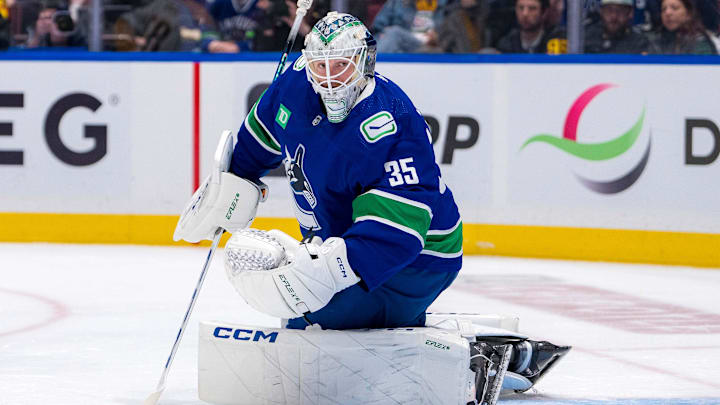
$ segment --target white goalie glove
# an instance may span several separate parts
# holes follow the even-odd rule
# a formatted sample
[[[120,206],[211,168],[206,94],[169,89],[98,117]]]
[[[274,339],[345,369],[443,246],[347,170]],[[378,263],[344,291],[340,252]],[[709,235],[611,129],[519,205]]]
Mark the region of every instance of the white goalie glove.
[[[234,146],[234,137],[230,131],[224,131],[222,135],[214,156],[215,166],[210,174],[195,192],[183,212],[176,227],[173,238],[175,241],[184,240],[195,243],[205,239],[212,240],[217,229],[221,228],[230,232],[245,228],[251,224],[255,217],[258,204],[266,199],[268,187],[263,184],[257,184],[228,172]]]
[[[264,313],[281,318],[296,318],[308,312],[314,312],[324,307],[336,293],[357,283],[361,280],[352,270],[348,261],[345,242],[342,238],[330,238],[320,245],[314,244],[300,243],[285,233],[275,230],[268,232],[252,229],[236,232],[228,242],[225,248],[225,264],[228,277],[237,291],[253,308]]]

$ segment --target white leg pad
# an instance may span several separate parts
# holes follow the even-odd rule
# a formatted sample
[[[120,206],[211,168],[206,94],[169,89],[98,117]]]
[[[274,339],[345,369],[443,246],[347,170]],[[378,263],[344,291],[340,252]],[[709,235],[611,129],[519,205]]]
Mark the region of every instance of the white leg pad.
[[[443,329],[457,329],[464,337],[487,336],[515,336],[525,338],[526,336],[518,334],[521,319],[516,316],[492,314],[456,313],[430,312],[426,315],[425,326]]]
[[[527,336],[519,333],[519,317],[513,316],[494,314],[450,313],[428,313],[426,317],[426,326],[444,329],[458,330],[462,337],[472,340],[486,338],[496,338],[501,337],[506,338],[527,339]],[[524,391],[530,388],[533,384],[524,376],[508,371],[505,374],[502,384],[502,390],[507,391]]]
[[[469,368],[470,342],[457,331],[429,328],[380,329],[340,331],[311,329],[306,331],[244,326],[213,322],[201,322],[199,348],[199,396],[203,401],[226,405],[253,405],[286,404],[290,405],[365,404],[412,404],[465,405],[474,398],[474,374]]]

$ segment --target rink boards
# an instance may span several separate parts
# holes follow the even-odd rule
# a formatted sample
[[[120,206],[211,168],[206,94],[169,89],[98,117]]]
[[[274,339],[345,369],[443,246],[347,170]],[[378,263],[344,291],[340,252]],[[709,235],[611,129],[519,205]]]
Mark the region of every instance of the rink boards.
[[[714,58],[594,57],[385,56],[381,57],[376,70],[396,82],[407,92],[428,121],[444,180],[454,193],[463,217],[466,253],[665,263],[720,267],[720,158],[720,98],[720,70]],[[276,55],[206,57],[184,54],[132,55],[134,54],[4,54],[0,64],[0,189],[0,240],[72,242],[170,244],[176,218],[195,186],[207,173],[215,143],[223,129],[237,129],[255,98],[268,85],[276,64]],[[266,177],[272,195],[261,207],[255,227],[278,228],[298,234],[292,215],[291,195],[283,177]]]

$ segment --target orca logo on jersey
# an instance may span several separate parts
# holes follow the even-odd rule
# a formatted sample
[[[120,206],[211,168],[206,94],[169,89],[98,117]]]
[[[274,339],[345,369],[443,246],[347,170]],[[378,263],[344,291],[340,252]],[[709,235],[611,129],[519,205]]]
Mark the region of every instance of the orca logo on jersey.
[[[303,144],[299,144],[295,152],[294,157],[291,157],[286,146],[285,153],[286,157],[283,161],[287,178],[294,196],[296,216],[301,226],[306,229],[312,229],[317,230],[321,228],[312,210],[317,206],[317,199],[304,169],[305,148]]]
[[[305,151],[304,145],[300,144],[295,151],[295,156],[291,159],[286,148],[286,158],[285,160],[286,172],[292,189],[295,194],[302,194],[312,209],[317,205],[317,201],[313,193],[312,188],[307,178],[303,169],[303,162]]]

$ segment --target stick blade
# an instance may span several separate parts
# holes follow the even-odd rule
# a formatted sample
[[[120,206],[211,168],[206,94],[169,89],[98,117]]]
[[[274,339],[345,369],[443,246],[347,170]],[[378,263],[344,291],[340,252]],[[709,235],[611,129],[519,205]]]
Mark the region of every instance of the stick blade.
[[[157,391],[148,396],[146,400],[144,401],[143,405],[156,405],[164,389],[161,389]]]

